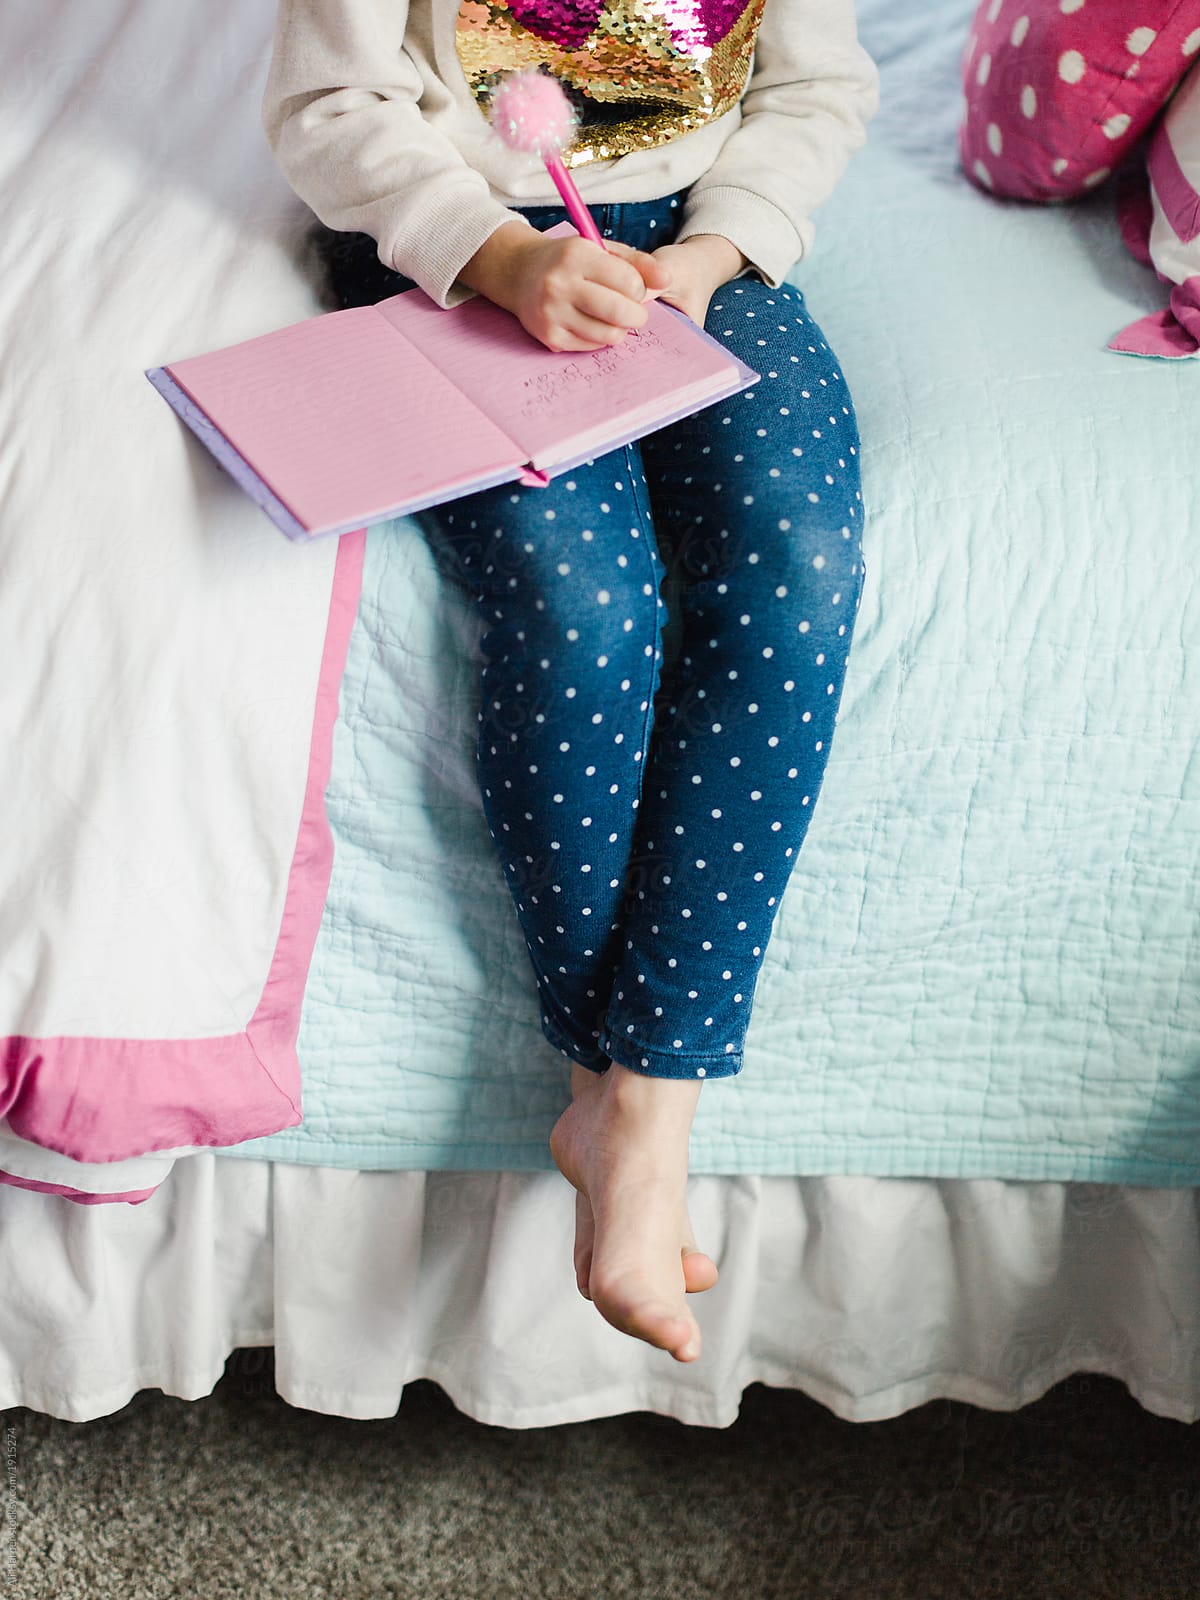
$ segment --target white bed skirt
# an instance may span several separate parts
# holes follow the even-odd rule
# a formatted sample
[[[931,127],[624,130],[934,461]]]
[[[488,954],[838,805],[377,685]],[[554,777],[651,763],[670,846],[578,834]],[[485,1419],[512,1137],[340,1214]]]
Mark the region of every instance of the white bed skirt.
[[[573,1193],[557,1173],[366,1172],[223,1157],[209,1152],[181,1158],[162,1187],[143,1205],[85,1205],[13,1188],[0,1193],[0,1408],[19,1404],[70,1421],[112,1414],[143,1388],[192,1399],[210,1394],[234,1348],[275,1345],[275,1388],[293,1406],[360,1419],[395,1414],[406,1382],[435,1379],[463,1412],[486,1424],[525,1429],[646,1409],[697,1426],[729,1426],[749,1383],[803,1390],[845,1420],[887,1419],[938,1397],[1015,1410],[1076,1371],[1117,1376],[1148,1411],[1190,1423],[1200,1414],[1198,1191],[993,1180],[693,1177],[689,1197],[698,1240],[722,1269],[719,1285],[693,1301],[706,1340],[701,1360],[686,1366],[614,1331],[576,1291],[572,1270]]]

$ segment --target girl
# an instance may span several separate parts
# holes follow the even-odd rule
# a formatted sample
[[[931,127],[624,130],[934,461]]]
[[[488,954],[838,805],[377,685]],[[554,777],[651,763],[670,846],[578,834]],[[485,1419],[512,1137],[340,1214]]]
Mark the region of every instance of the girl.
[[[858,439],[853,405],[837,359],[786,273],[813,245],[812,211],[831,194],[878,104],[878,73],[857,39],[852,0],[289,0],[280,0],[262,123],[281,170],[324,225],[329,264],[343,306],[373,302],[417,284],[444,308],[477,291],[505,308],[552,351],[587,351],[618,343],[643,324],[651,294],[673,303],[762,375],[750,390],[554,479],[548,488],[488,489],[421,516],[441,567],[471,590],[485,624],[477,757],[483,808],[527,942],[546,1036],[572,1063],[572,1100],[550,1136],[553,1159],[577,1191],[575,1266],[579,1289],[611,1324],[688,1362],[700,1352],[700,1329],[684,1297],[716,1282],[716,1265],[695,1246],[686,1205],[688,1136],[703,1081],[737,1074],[764,949],[821,789],[864,578]],[[554,72],[575,100],[582,123],[564,158],[610,247],[542,236],[567,215],[539,158],[510,151],[491,134],[486,104],[504,72],[534,65]]]

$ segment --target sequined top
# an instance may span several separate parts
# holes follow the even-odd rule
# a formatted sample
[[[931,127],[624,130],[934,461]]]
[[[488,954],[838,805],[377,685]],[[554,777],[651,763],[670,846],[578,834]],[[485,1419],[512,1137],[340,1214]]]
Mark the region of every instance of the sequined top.
[[[564,164],[573,168],[651,147],[698,128],[736,106],[745,88],[765,0],[594,0],[589,5],[560,0],[460,0],[455,39],[458,57],[475,98],[486,113],[493,88],[507,73],[532,66],[549,70],[564,84],[580,115],[579,133],[563,153]]]
[[[716,233],[733,240],[758,275],[774,287],[813,246],[813,212],[829,197],[878,106],[878,71],[857,38],[853,0],[508,0],[280,0],[261,116],[269,147],[294,190],[329,228],[372,235],[382,262],[414,280],[443,307],[469,294],[457,274],[497,228],[518,219],[520,206],[562,203],[539,157],[504,147],[487,120],[488,100],[500,73],[536,64],[557,73],[584,116],[567,157],[585,203],[636,202],[686,190],[676,239]]]

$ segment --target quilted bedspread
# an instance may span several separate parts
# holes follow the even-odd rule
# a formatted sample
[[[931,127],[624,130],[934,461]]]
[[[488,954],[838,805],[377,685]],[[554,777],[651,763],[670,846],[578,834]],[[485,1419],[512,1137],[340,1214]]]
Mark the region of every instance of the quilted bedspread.
[[[882,69],[882,109],[818,223],[815,252],[793,274],[849,379],[862,432],[867,576],[835,740],[821,793],[765,957],[741,1075],[704,1089],[691,1138],[693,1172],[1084,1180],[1164,1186],[1200,1184],[1200,604],[1194,579],[1200,535],[1200,371],[1193,362],[1127,362],[1104,348],[1114,331],[1163,303],[1162,285],[1120,244],[1112,185],[1062,207],[996,200],[969,184],[958,167],[959,65],[971,0],[858,0],[861,36]],[[306,751],[308,802],[296,768],[276,823],[244,831],[222,905],[246,905],[267,885],[276,898],[248,925],[278,936],[302,806],[312,802],[321,676],[341,667],[324,802],[333,858],[308,872],[312,954],[298,1007],[299,1110],[227,1153],[366,1168],[549,1168],[548,1133],[568,1094],[567,1062],[543,1037],[523,940],[483,818],[474,772],[480,626],[465,595],[442,579],[414,522],[378,525],[334,566],[330,550],[293,548],[189,453],[192,472],[153,507],[166,549],[181,517],[232,544],[213,564],[240,560],[259,589],[227,626],[279,628],[274,657],[307,663],[287,717],[278,680],[259,722],[294,727],[279,759]],[[316,293],[286,261],[298,238],[298,206],[254,153],[257,208],[223,220],[219,246],[196,225],[188,291],[240,309],[193,319],[186,349],[169,318],[127,355],[134,370],[312,314]],[[0,1167],[21,1181],[118,1199],[150,1193],[179,1151],[223,1141],[189,1131],[90,1159],[86,1143],[58,1153],[59,1167],[15,1124],[0,1127]],[[213,116],[252,144],[271,13],[266,0],[248,8],[261,50],[235,101],[213,97]],[[198,144],[156,180],[183,189],[164,226],[188,228],[187,203],[208,215],[216,178]],[[117,529],[152,444],[125,437],[102,512]],[[221,990],[232,1025],[244,1028],[262,997],[230,979]],[[132,578],[154,606],[171,563],[148,564],[143,541]],[[185,450],[146,384],[153,449]],[[214,823],[196,808],[194,857],[177,876],[202,873]],[[194,749],[202,763],[224,750],[216,723],[200,723]],[[52,510],[82,529],[97,503],[83,495]],[[270,281],[294,285],[264,320],[262,263]],[[258,274],[233,265],[232,236],[259,250]],[[271,944],[247,948],[241,974],[266,973]],[[93,989],[80,1021],[109,1020]],[[204,696],[172,700],[176,720]],[[194,939],[217,938],[208,913]],[[142,291],[159,288],[150,260]]]

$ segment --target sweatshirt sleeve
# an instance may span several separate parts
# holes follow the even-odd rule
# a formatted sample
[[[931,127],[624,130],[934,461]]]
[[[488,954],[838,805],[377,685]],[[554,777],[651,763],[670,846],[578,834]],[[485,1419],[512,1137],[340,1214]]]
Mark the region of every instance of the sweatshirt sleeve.
[[[412,279],[443,308],[465,298],[470,291],[455,282],[458,272],[500,225],[525,218],[494,200],[484,177],[472,169],[450,140],[426,123],[418,104],[423,92],[420,74],[403,46],[408,13],[407,0],[278,0],[272,56],[262,102],[261,120],[271,151],[293,189],[329,229],[367,233],[376,239],[381,262]]]
[[[713,232],[731,240],[770,287],[779,287],[794,264],[811,251],[815,230],[810,214],[833,193],[853,153],[865,143],[867,123],[879,108],[879,74],[874,62],[858,42],[853,0],[767,0],[757,37],[751,76],[740,104],[741,121],[705,174],[691,188],[677,238]]]

